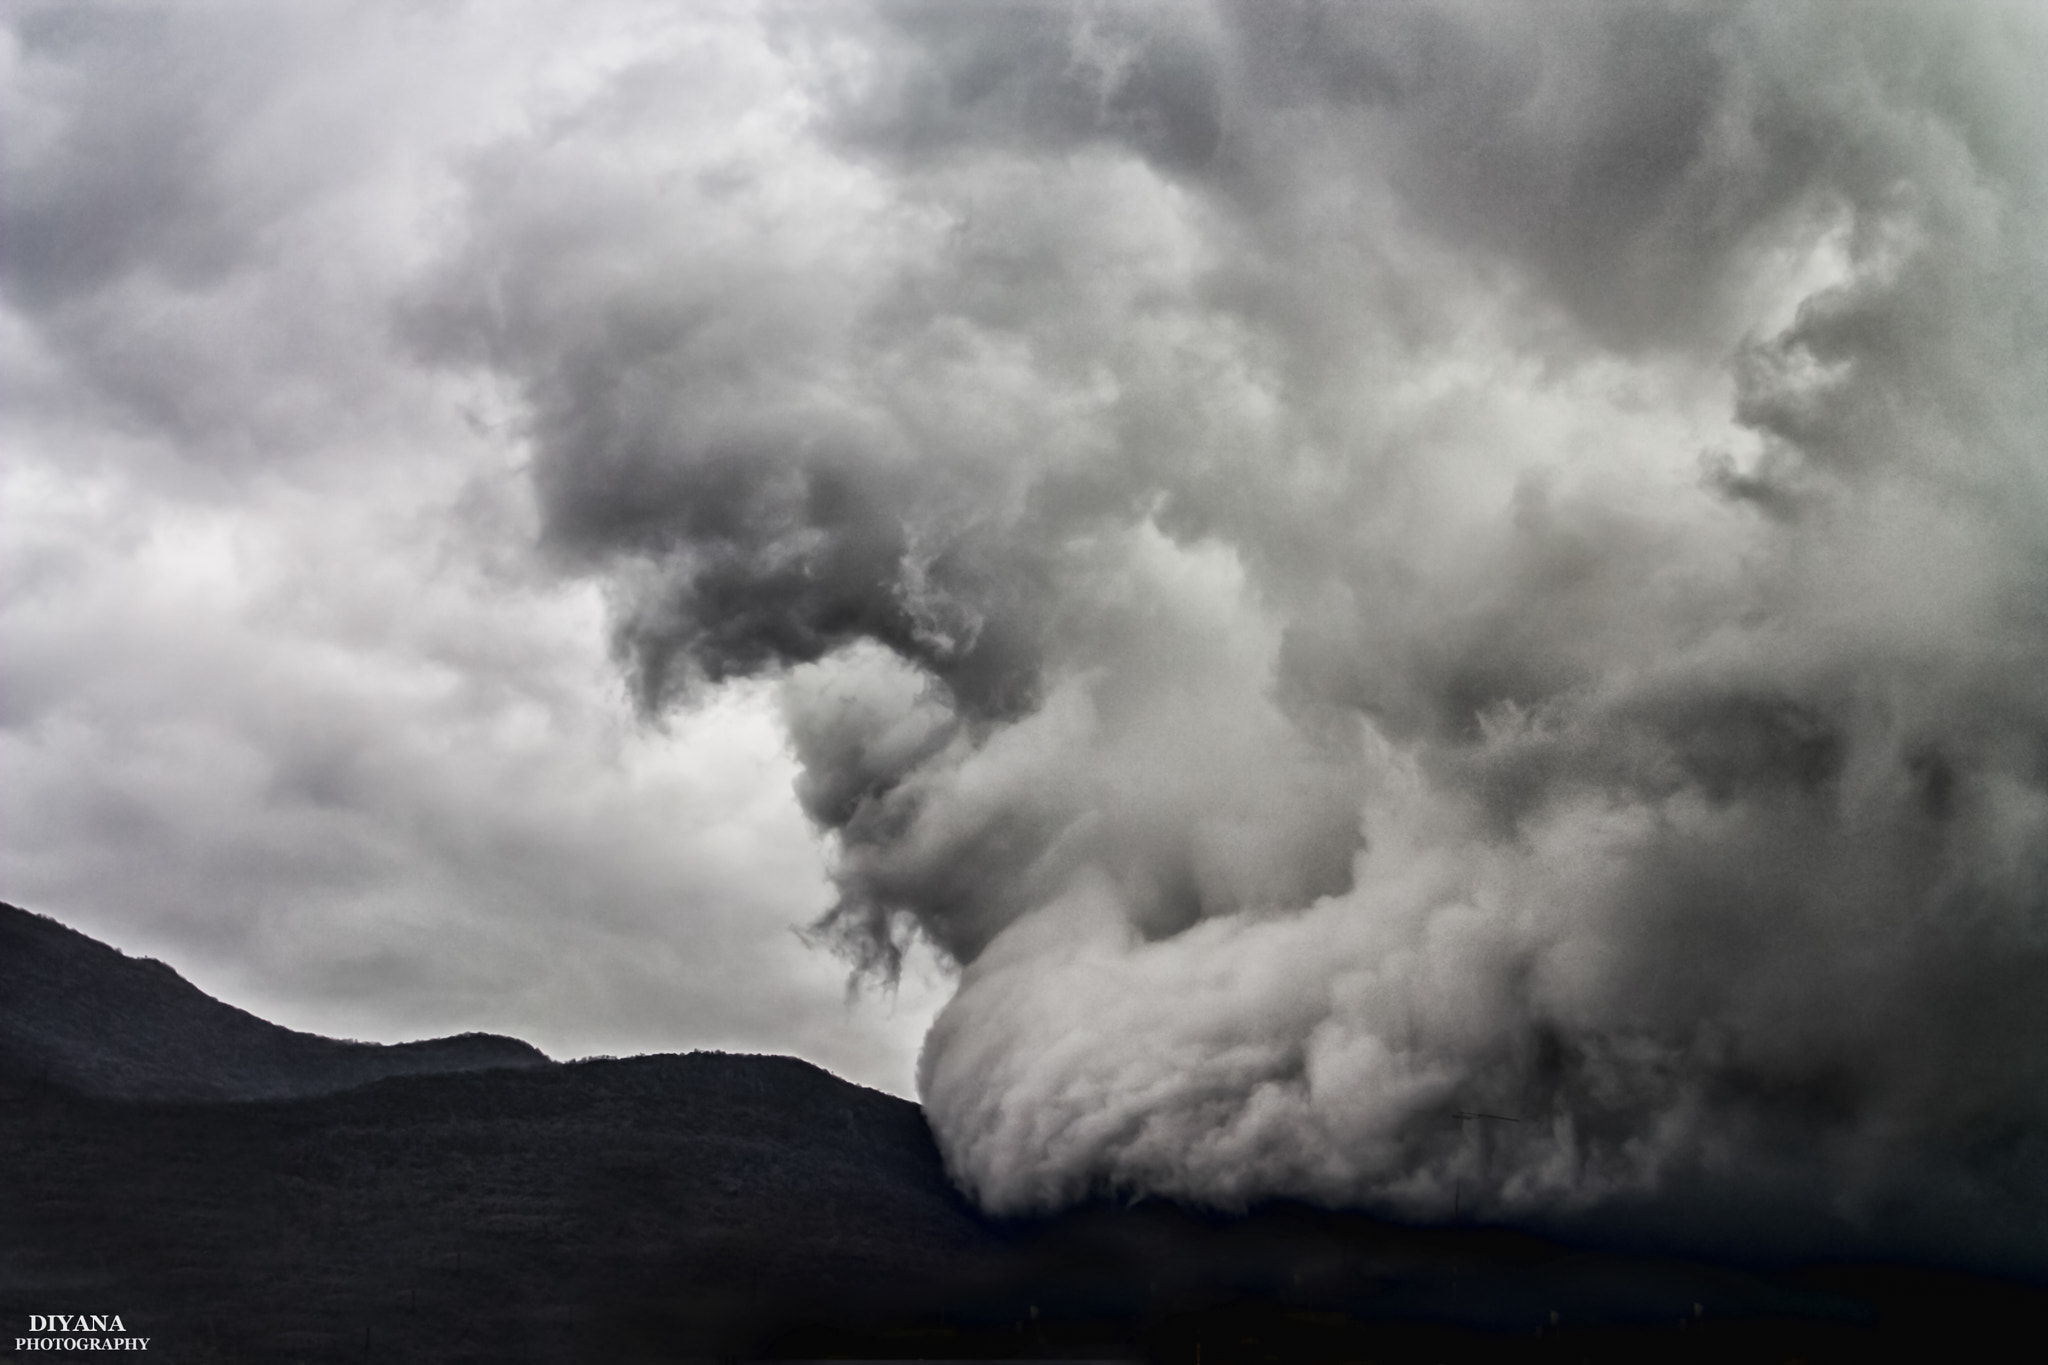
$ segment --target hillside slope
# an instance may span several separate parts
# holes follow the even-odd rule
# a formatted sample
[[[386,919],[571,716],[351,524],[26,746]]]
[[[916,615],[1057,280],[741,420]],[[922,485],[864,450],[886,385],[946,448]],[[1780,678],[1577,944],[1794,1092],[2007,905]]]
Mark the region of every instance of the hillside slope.
[[[694,1054],[389,1079],[324,1097],[226,1104],[110,1102],[32,1085],[0,1096],[0,1356],[30,1315],[81,1302],[124,1312],[130,1332],[155,1336],[150,1358],[265,1361],[612,1361],[734,1354],[809,1320],[922,1320],[948,1303],[977,1304],[999,1244],[952,1190],[916,1106],[846,1083],[795,1059]]]
[[[133,958],[42,915],[0,903],[0,1075],[44,1080],[78,1093],[108,1099],[254,1099],[327,1094],[389,1076],[552,1064],[537,1048],[516,1039],[478,1033],[395,1045],[340,1041],[285,1029],[206,995],[160,961]]]

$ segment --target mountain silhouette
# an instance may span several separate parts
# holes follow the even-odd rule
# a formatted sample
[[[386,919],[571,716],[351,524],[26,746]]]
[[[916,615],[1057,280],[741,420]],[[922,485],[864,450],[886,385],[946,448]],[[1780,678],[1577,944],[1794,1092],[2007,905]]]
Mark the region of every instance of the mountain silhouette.
[[[1104,1359],[1191,1362],[1866,1358],[1881,1350],[1944,1354],[2037,1324],[2048,1305],[2042,1286],[1921,1266],[1837,1263],[1762,1267],[1560,1243],[1498,1227],[1406,1227],[1354,1214],[1277,1204],[1230,1216],[1159,1203],[1099,1203],[1050,1219],[999,1222],[982,1217],[954,1188],[919,1108],[790,1058],[700,1053],[554,1063],[517,1041],[478,1035],[384,1048],[294,1034],[208,998],[161,964],[129,958],[47,919],[8,907],[0,913],[0,1358],[29,1359],[32,1314],[117,1314],[154,1360],[288,1362],[663,1361],[709,1359]]]
[[[46,917],[0,902],[0,1075],[43,1078],[83,1095],[112,1099],[195,1100],[279,1098],[330,1093],[389,1076],[552,1064],[537,1048],[516,1039],[479,1033],[394,1045],[335,1040],[282,1028],[204,994],[160,961],[128,956]]]

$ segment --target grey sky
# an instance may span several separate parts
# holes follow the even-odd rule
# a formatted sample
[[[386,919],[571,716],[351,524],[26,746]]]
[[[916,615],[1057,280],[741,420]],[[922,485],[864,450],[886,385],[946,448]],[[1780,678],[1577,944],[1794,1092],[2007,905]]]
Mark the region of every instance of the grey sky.
[[[344,1033],[499,1027],[561,1051],[716,1045],[788,1049],[898,1089],[939,1005],[918,1087],[957,1177],[994,1208],[1047,1207],[1104,1188],[1233,1203],[1275,1193],[1430,1215],[1458,1197],[1533,1221],[1796,1207],[1783,1227],[2027,1252],[2048,1171],[2048,474],[2047,25],[2031,5],[878,5],[24,6],[10,27],[5,280],[8,409],[4,867],[12,897],[180,961],[239,1001]],[[1527,1118],[1485,1153],[1447,1117],[1463,1105]],[[848,964],[901,993],[841,999]]]
[[[795,1052],[904,1094],[933,994],[912,979],[896,997],[846,1001],[844,966],[795,936],[830,902],[818,843],[790,796],[794,772],[768,691],[738,690],[660,729],[639,722],[607,654],[601,585],[540,561],[517,396],[479,378],[422,366],[404,328],[418,279],[458,229],[466,179],[495,144],[599,93],[634,59],[650,12],[357,6],[22,6],[9,24],[5,255],[7,437],[1,838],[8,895],[134,951],[165,956],[206,988],[286,1024],[385,1039],[476,1027],[515,1032],[558,1054],[711,1047]]]

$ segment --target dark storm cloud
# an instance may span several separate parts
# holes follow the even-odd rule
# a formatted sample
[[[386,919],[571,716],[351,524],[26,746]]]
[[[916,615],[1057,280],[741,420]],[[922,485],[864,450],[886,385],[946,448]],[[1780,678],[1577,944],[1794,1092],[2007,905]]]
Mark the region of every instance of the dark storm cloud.
[[[499,148],[472,179],[471,239],[420,306],[428,351],[487,359],[525,388],[550,540],[616,585],[619,647],[650,709],[735,676],[781,675],[807,813],[835,838],[840,902],[819,931],[873,969],[923,935],[964,966],[960,989],[926,1044],[922,1093],[957,1176],[993,1209],[1041,1208],[1106,1188],[1234,1202],[1278,1193],[1427,1213],[1461,1199],[1516,1218],[1668,1216],[1711,1236],[1717,1209],[1775,1209],[1768,1225],[2037,1255],[2048,1032],[2048,632],[2042,627],[2043,221],[2039,24],[2019,10],[1728,6],[926,6],[776,10],[767,29],[804,99],[787,144],[648,152],[681,97],[652,70],[621,83],[574,127]],[[1482,1143],[1450,1116],[1461,1107],[1522,1117]]]

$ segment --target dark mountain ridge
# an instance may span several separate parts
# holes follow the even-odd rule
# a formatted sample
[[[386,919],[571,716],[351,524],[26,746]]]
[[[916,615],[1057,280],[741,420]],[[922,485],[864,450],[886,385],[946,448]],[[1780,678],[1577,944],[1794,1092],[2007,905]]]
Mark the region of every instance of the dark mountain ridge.
[[[1890,1264],[1754,1267],[1586,1248],[1492,1227],[1404,1227],[1359,1215],[1280,1204],[1229,1217],[1154,1202],[1086,1207],[1052,1219],[991,1222],[958,1195],[917,1105],[850,1084],[798,1059],[702,1053],[538,1064],[506,1039],[454,1050],[456,1060],[512,1056],[512,1064],[392,1074],[341,1089],[335,1079],[388,1053],[287,1032],[203,996],[162,965],[135,961],[40,918],[13,910],[0,941],[0,1022],[9,1052],[0,1080],[0,1359],[39,1313],[118,1313],[158,1360],[287,1362],[758,1359],[1115,1358],[1171,1361],[1406,1360],[1861,1359],[1902,1349],[1935,1356],[2038,1323],[2048,1301],[2041,1286]],[[256,1083],[284,1087],[283,1097],[251,1097]]]
[[[0,902],[0,1075],[41,1077],[81,1094],[113,1099],[196,1100],[279,1098],[330,1093],[389,1076],[552,1065],[540,1050],[520,1040],[480,1032],[393,1045],[336,1040],[286,1029],[204,994],[161,961],[130,957],[47,917]]]

